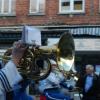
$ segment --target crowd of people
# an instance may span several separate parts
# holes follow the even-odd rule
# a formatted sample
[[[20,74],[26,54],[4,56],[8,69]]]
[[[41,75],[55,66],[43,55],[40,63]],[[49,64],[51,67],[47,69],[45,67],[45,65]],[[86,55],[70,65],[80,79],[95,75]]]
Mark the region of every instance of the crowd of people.
[[[95,69],[93,65],[88,64],[88,65],[85,66],[86,72],[84,75],[80,75],[80,78],[79,76],[77,81],[74,80],[74,79],[73,77],[74,82],[74,85],[73,83],[72,85],[73,81],[70,81],[69,85],[68,82],[68,76],[67,79],[65,78],[61,72],[57,71],[55,66],[53,67],[52,65],[52,71],[48,77],[44,80],[40,82],[39,87],[40,91],[42,91],[42,92],[46,97],[46,99],[44,100],[58,100],[56,99],[65,100],[74,100],[74,97],[71,98],[71,96],[69,92],[66,90],[71,90],[73,91],[77,89],[77,91],[82,95],[78,95],[80,96],[79,98],[83,100],[100,100],[100,76],[96,74],[95,73]],[[54,63],[53,65],[55,65]],[[71,78],[69,79],[71,80]]]

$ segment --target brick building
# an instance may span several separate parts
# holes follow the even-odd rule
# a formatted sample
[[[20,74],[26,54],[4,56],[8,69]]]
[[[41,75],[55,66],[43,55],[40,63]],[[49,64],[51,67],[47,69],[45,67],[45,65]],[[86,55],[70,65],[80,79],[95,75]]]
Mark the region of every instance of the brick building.
[[[54,38],[52,39],[59,38],[62,33],[66,31],[70,31],[73,36],[74,36],[76,48],[76,65],[79,66],[84,66],[84,64],[91,63],[95,65],[100,65],[100,61],[97,59],[100,59],[100,55],[99,57],[100,51],[100,0],[0,0],[0,46],[1,50],[4,49],[8,48],[14,41],[20,39],[23,25],[28,25],[32,27],[34,26],[40,29],[41,30],[42,38],[42,43],[43,45],[47,45],[47,40],[50,38]]]

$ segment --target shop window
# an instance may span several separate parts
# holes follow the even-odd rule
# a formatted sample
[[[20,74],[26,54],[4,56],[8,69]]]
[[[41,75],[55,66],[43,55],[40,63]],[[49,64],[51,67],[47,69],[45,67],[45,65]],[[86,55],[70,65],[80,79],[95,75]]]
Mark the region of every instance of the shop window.
[[[84,3],[85,5],[85,0],[59,0],[59,12],[62,13],[66,13],[64,14],[69,13],[84,13],[85,7]]]
[[[30,14],[35,13],[45,13],[45,0],[30,0],[30,11],[29,12]]]
[[[16,6],[16,4],[15,6],[16,2],[15,4],[16,0],[0,0],[0,15],[4,14],[5,15],[15,14],[15,10]]]

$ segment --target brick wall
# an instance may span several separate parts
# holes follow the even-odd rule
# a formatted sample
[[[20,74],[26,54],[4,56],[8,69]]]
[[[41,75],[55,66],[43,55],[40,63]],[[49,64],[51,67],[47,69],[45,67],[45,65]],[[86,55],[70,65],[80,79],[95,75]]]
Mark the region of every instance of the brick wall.
[[[54,23],[54,24],[58,23],[63,24],[73,24],[71,25],[76,24],[100,24],[100,20],[99,5],[99,0],[85,0],[85,13],[83,14],[68,14],[70,15],[66,14],[67,15],[63,14],[59,14],[59,3],[58,1],[60,0],[46,0],[46,8],[45,15],[29,15],[29,0],[16,0],[16,16],[2,17],[0,17],[0,26],[4,26],[19,25],[26,25],[24,24],[33,25],[44,25]]]

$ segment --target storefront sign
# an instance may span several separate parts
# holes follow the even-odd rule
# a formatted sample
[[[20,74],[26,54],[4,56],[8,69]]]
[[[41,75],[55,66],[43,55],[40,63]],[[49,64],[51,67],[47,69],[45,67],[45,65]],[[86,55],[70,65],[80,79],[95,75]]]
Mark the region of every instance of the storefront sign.
[[[100,39],[74,39],[75,43],[75,50],[78,51],[100,51]]]
[[[82,38],[84,39],[74,39],[75,45],[75,50],[78,51],[100,51],[100,39],[88,39]],[[48,38],[48,45],[51,45],[56,44],[59,40],[59,38]]]

